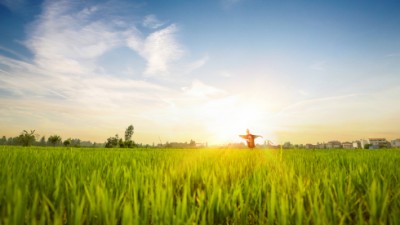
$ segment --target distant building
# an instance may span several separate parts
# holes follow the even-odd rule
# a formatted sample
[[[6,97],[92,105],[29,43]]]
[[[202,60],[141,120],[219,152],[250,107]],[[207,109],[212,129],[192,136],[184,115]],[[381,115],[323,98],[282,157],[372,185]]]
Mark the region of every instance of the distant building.
[[[370,148],[374,149],[379,148],[389,148],[390,146],[390,142],[389,142],[384,138],[369,138],[370,146]]]
[[[282,147],[285,149],[291,149],[295,147],[289,142],[285,142]]]
[[[342,145],[343,148],[346,149],[353,149],[353,144],[350,142],[343,142]]]
[[[204,143],[195,143],[196,148],[204,148],[208,147],[208,143],[206,142]]]
[[[395,148],[400,148],[400,139],[396,139],[391,141],[391,146]]]
[[[360,141],[353,141],[352,146],[353,144],[353,149],[358,149],[362,148],[361,143]]]
[[[326,149],[326,144],[324,143],[317,143],[316,148],[321,149]]]
[[[331,149],[338,148],[342,148],[342,145],[339,141],[335,140],[334,141],[330,141],[326,144],[326,148]]]
[[[365,149],[367,145],[367,149],[370,144],[369,140],[361,139],[359,141],[362,149]]]
[[[307,149],[315,149],[316,147],[316,145],[310,144],[306,144],[305,147]]]

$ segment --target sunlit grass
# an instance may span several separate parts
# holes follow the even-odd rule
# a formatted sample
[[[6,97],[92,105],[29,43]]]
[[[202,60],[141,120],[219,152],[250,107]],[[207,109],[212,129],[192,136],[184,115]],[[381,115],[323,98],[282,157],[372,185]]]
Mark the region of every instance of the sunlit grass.
[[[93,149],[0,147],[0,224],[260,224],[400,224],[400,151],[392,149],[384,150],[284,150],[281,155],[280,150],[221,150],[213,149],[203,150]]]

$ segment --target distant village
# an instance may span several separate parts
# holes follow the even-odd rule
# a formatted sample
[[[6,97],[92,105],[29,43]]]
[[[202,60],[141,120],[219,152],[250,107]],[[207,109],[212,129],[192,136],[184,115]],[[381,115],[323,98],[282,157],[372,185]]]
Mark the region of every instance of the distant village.
[[[295,148],[314,149],[369,149],[392,148],[400,148],[400,139],[396,139],[391,141],[389,141],[385,138],[370,138],[366,139],[362,139],[350,142],[341,142],[337,140],[334,140],[327,142],[312,144],[309,143],[304,145],[302,144],[298,145],[294,145],[289,142],[285,142],[282,146],[282,148],[287,149]]]
[[[293,144],[290,142],[286,142],[282,145],[275,145],[267,140],[262,144],[257,144],[256,148],[274,149],[278,148],[289,149],[369,149],[392,148],[400,148],[400,139],[389,141],[385,138],[370,138],[368,139],[362,139],[350,142],[341,142],[337,140],[334,140],[327,142],[312,144]],[[163,144],[153,145],[153,147],[164,148],[203,148],[208,147],[208,143],[196,143],[193,139],[189,142],[182,143],[178,142],[172,142]],[[247,148],[245,142],[238,143],[232,143],[216,146],[222,148],[229,148],[236,149]]]
[[[369,138],[367,139],[362,139],[350,142],[341,142],[337,140],[333,140],[325,143],[325,142],[313,144],[309,143],[305,144],[293,144],[290,142],[286,142],[282,145],[275,145],[268,141],[265,141],[264,144],[257,144],[255,148],[262,148],[273,149],[277,148],[290,149],[370,149],[393,148],[400,148],[400,139],[396,139],[389,142],[386,138]],[[223,147],[230,148],[246,148],[246,145],[243,143],[230,143]]]

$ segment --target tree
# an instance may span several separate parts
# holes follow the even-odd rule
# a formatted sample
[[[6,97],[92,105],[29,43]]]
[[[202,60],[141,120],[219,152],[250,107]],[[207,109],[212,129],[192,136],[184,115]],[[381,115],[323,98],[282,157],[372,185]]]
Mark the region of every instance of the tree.
[[[48,140],[49,143],[53,144],[53,146],[55,146],[59,144],[61,144],[62,140],[60,136],[58,135],[53,135],[49,137]]]
[[[128,127],[125,132],[125,141],[122,146],[120,144],[120,147],[126,147],[130,148],[134,147],[135,144],[133,140],[132,142],[132,136],[134,132],[134,128],[133,125],[132,125],[128,126]]]
[[[66,140],[63,142],[63,144],[66,148],[67,147],[71,145],[71,139],[70,138]]]
[[[4,135],[0,140],[0,144],[3,145],[5,145],[7,141],[7,139]]]
[[[42,146],[46,146],[46,140],[45,136],[41,136],[43,137],[40,139],[39,145]]]
[[[34,134],[35,130],[31,130],[29,134],[25,129],[17,138],[17,142],[21,144],[23,145],[21,146],[31,146],[35,141],[35,136]]]
[[[107,139],[107,141],[105,145],[106,148],[111,148],[118,147],[119,143],[119,139],[120,141],[118,134],[116,134],[115,137],[111,137]],[[122,139],[121,140],[122,142]]]
[[[128,141],[130,141],[132,138],[133,132],[134,134],[134,129],[133,125],[132,125],[128,126],[128,127],[125,132],[125,142]]]
[[[71,139],[71,145],[74,147],[81,147],[81,140],[78,138],[74,138],[76,139]]]
[[[18,137],[9,137],[7,140],[6,144],[9,145],[14,145],[18,144]]]
[[[127,140],[125,143],[122,139],[123,138],[119,139],[118,144],[120,148],[122,148],[126,147],[125,144],[126,142],[127,144]]]

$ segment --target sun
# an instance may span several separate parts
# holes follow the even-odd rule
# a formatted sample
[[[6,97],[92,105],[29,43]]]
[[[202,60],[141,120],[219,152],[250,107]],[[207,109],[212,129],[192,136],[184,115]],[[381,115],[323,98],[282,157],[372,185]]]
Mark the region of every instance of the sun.
[[[260,108],[255,105],[250,106],[245,104],[239,105],[234,105],[223,102],[224,103],[213,107],[209,107],[204,110],[203,114],[206,118],[206,125],[208,132],[213,135],[212,142],[223,144],[232,143],[236,143],[243,142],[243,140],[237,136],[240,134],[245,134],[247,128],[251,130],[256,132],[255,128],[264,126],[267,127],[267,123],[266,125],[263,118],[263,112]],[[257,139],[257,143],[264,142],[260,139]]]

